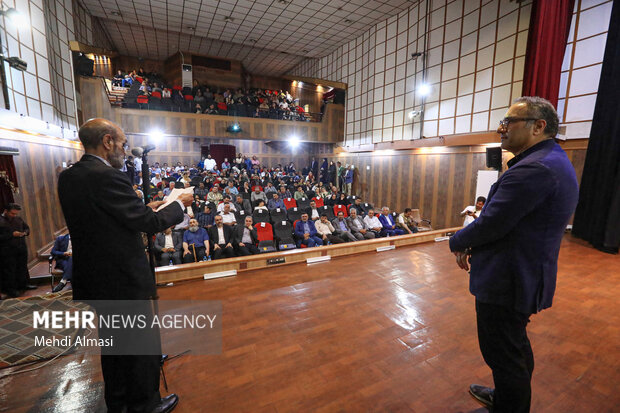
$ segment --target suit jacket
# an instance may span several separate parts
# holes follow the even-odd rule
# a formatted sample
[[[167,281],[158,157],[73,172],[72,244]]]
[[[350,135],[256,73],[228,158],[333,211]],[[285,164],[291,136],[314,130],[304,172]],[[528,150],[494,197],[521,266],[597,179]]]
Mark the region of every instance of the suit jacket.
[[[392,215],[390,214],[386,217],[385,215],[381,214],[379,214],[379,220],[384,228],[387,229],[391,229],[393,225],[397,224],[394,220]]]
[[[208,228],[207,232],[208,232],[210,242],[211,250],[212,252],[216,240],[220,239],[219,238],[217,225],[213,225],[212,227]],[[233,230],[230,225],[223,225],[225,244],[232,243]]]
[[[147,299],[156,295],[155,281],[145,253],[141,232],[157,233],[183,220],[183,210],[176,201],[157,213],[147,206],[136,195],[126,174],[106,165],[99,158],[86,154],[74,166],[62,172],[58,180],[58,190],[60,202],[71,237],[73,256],[73,278],[72,282],[74,299],[83,300],[112,299]]]
[[[331,222],[334,228],[336,233],[342,232],[338,218],[334,218]],[[348,232],[352,232],[348,220],[347,222],[347,218],[343,218],[343,221],[346,228]]]
[[[56,259],[62,259],[66,258],[63,253],[67,252],[70,238],[70,234],[66,234],[58,237],[55,241],[51,251],[51,255]]]
[[[301,239],[305,238],[304,237],[304,228],[303,224],[305,224],[300,220],[296,223],[295,230],[295,235]],[[310,231],[310,236],[316,236],[317,232],[313,221],[309,219],[308,219],[307,223],[308,223]]]
[[[245,226],[244,223],[239,223],[241,224],[236,225],[233,230],[233,240],[232,242],[234,246],[237,246],[242,240],[243,235]],[[253,228],[250,232],[250,236],[254,245],[258,244],[258,240],[257,231],[255,227],[255,226],[251,227]]]
[[[173,242],[173,246],[176,251],[183,251],[183,233],[178,231],[173,231],[171,232]],[[165,248],[165,234],[162,232],[157,234],[154,244],[154,248],[157,253],[161,253],[163,248]]]
[[[550,139],[537,144],[510,160],[508,169],[491,188],[484,207],[476,220],[456,233],[450,240],[451,251],[461,251],[471,247],[470,291],[481,302],[504,305],[526,314],[531,314],[551,306],[556,284],[557,262],[561,240],[567,223],[575,209],[578,198],[578,185],[574,169],[561,147]]]
[[[252,208],[250,200],[244,198],[242,204],[234,203],[235,206],[238,212],[242,210],[245,211],[246,214],[251,215],[252,211]]]
[[[350,217],[350,216],[346,218],[348,224],[352,232],[360,232],[360,230],[367,229],[365,224],[362,218],[358,215],[356,219],[355,220]]]

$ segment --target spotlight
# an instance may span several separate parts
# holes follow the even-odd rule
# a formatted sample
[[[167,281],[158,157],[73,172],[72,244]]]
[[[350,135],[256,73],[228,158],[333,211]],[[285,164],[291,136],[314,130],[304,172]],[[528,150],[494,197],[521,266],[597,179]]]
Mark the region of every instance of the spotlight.
[[[421,111],[415,110],[410,112],[409,113],[409,118],[412,119],[420,116],[421,115]]]
[[[0,14],[2,14],[9,18],[14,24],[20,28],[29,27],[30,23],[27,17],[14,8],[10,8],[5,11],[1,11]]]
[[[226,130],[230,133],[238,133],[242,131],[242,130],[239,124],[238,123],[234,123],[230,125],[229,125]]]
[[[418,87],[418,94],[421,96],[426,96],[431,93],[431,88],[428,84],[424,83]]]
[[[291,147],[292,148],[297,148],[300,144],[299,138],[295,136],[294,136],[290,138],[289,139],[289,144]]]
[[[155,144],[156,144],[160,143],[163,139],[164,138],[164,134],[159,130],[154,130],[150,132],[151,141]]]

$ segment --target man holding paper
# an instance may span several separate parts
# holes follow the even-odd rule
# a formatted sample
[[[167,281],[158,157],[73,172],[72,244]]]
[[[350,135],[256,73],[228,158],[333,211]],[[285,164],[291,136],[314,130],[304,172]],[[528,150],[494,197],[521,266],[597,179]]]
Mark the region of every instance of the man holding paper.
[[[117,125],[105,119],[90,119],[79,129],[79,138],[84,147],[85,153],[75,165],[59,174],[58,189],[60,201],[72,242],[73,262],[73,297],[77,300],[147,300],[156,297],[156,287],[144,249],[141,232],[157,233],[178,223],[183,219],[183,210],[192,203],[193,196],[184,192],[177,199],[157,212],[153,210],[163,205],[163,201],[153,202],[147,206],[137,197],[127,176],[119,170],[122,166],[127,148],[127,137]],[[159,392],[160,355],[101,355],[101,363],[105,386],[105,399],[108,411],[153,412],[170,412],[178,404],[178,397],[174,393],[162,399]]]

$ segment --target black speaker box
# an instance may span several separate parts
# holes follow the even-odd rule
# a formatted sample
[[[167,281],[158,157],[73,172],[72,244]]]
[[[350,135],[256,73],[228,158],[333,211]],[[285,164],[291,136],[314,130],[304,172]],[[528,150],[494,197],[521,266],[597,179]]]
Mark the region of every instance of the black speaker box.
[[[497,170],[501,169],[502,163],[502,149],[499,147],[486,147],[486,165],[488,168],[492,168]]]

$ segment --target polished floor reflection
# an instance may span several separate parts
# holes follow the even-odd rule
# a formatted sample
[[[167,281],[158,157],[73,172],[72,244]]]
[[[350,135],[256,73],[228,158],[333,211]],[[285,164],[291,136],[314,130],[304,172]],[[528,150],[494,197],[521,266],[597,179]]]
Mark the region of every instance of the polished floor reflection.
[[[445,242],[425,244],[381,253],[345,257],[314,265],[294,265],[240,274],[235,278],[190,282],[159,290],[162,299],[222,299],[224,308],[224,353],[219,356],[183,356],[167,363],[166,374],[170,390],[181,395],[177,412],[332,412],[336,411],[359,412],[484,412],[466,393],[469,383],[491,384],[491,374],[480,356],[475,333],[474,300],[468,291],[467,274],[457,268]],[[567,236],[561,250],[558,289],[553,308],[533,317],[529,329],[536,359],[533,401],[533,412],[610,412],[620,407],[620,347],[620,307],[619,303],[620,267],[618,257],[599,252]],[[67,356],[42,369],[0,379],[0,412],[106,411],[102,401],[103,386],[97,357]]]

